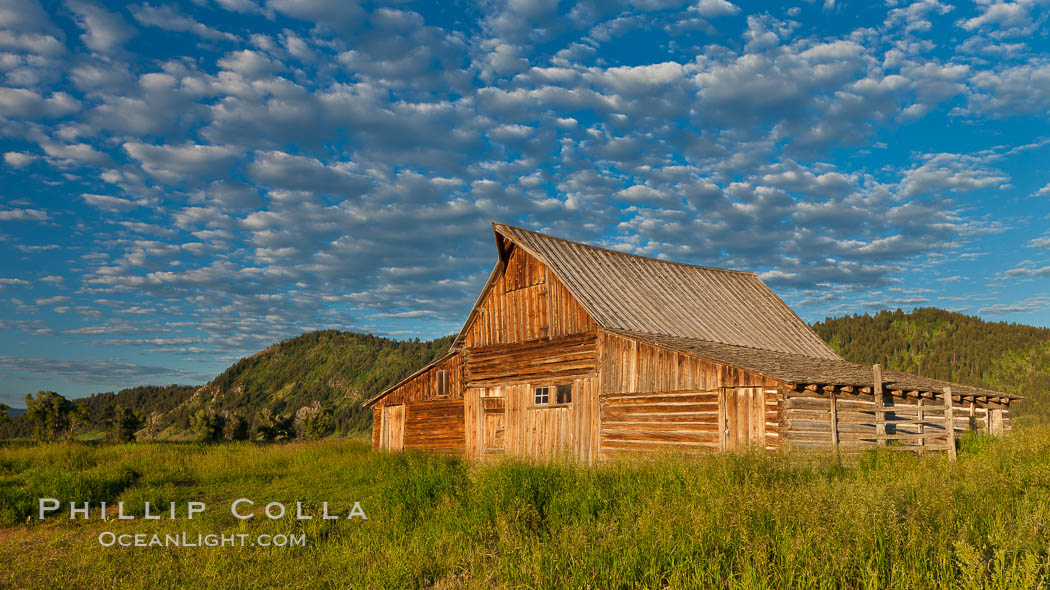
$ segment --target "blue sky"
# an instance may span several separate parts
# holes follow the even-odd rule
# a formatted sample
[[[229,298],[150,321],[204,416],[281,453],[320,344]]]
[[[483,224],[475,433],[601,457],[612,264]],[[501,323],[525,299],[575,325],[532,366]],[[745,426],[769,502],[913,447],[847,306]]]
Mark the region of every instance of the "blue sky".
[[[202,383],[236,359],[305,330],[329,328],[424,338],[456,332],[496,258],[489,223],[497,220],[644,255],[757,272],[806,319],[883,309],[937,306],[995,319],[1050,326],[1050,56],[1047,37],[1050,2],[865,2],[731,3],[725,0],[560,3],[538,0],[377,4],[335,0],[198,0],[181,4],[0,1],[0,401],[20,406],[23,394],[45,387],[74,396],[145,383]]]

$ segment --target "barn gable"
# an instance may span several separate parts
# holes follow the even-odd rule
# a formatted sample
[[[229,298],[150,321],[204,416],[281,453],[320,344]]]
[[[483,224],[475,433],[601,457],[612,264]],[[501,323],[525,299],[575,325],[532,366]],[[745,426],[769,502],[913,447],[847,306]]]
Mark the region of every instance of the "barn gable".
[[[543,262],[599,325],[607,329],[667,335],[829,359],[841,359],[834,351],[753,273],[703,267],[642,257],[574,242],[503,224],[494,224],[495,232]]]

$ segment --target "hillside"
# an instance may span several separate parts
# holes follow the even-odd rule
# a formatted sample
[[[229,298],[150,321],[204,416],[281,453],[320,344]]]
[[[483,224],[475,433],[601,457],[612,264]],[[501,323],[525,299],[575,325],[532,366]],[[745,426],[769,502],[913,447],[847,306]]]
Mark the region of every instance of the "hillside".
[[[88,397],[76,399],[74,403],[87,406],[91,423],[81,428],[80,432],[98,432],[104,430],[107,422],[117,406],[128,407],[144,417],[156,411],[161,415],[168,413],[190,397],[200,387],[191,385],[170,385],[168,386],[138,386],[114,392],[96,393]],[[12,412],[12,422],[0,429],[0,438],[13,437],[29,437],[32,433],[31,426],[23,415],[25,409],[19,409]]]
[[[198,410],[204,408],[222,414],[236,414],[251,422],[263,411],[284,415],[295,413],[300,408],[318,403],[334,409],[333,426],[338,433],[366,430],[371,424],[371,412],[361,406],[361,402],[388,387],[445,352],[452,343],[452,336],[429,341],[400,341],[364,334],[328,330],[308,333],[276,344],[254,355],[240,360],[204,386],[144,386],[94,395],[73,401],[89,406],[91,423],[78,431],[93,438],[100,436],[107,419],[118,405],[128,407],[144,417],[156,413],[159,438],[186,438],[190,417]],[[32,431],[23,416],[15,416],[10,424],[0,428],[0,437],[28,437]]]
[[[250,421],[263,410],[286,415],[316,402],[334,408],[333,423],[337,432],[365,430],[371,423],[370,411],[361,407],[361,402],[403,378],[445,352],[452,343],[452,336],[430,341],[409,340],[401,341],[356,333],[327,330],[308,333],[276,344],[255,355],[240,360],[167,414],[160,424],[171,434],[187,428],[190,416],[199,409],[206,408],[221,413],[239,414]]]
[[[1026,420],[1050,420],[1050,329],[1003,322],[987,322],[979,318],[934,308],[920,308],[908,313],[884,311],[871,315],[854,315],[827,319],[812,326],[842,357],[854,362],[868,364],[878,363],[889,368],[1025,396],[1026,400],[1018,405],[1016,412]]]

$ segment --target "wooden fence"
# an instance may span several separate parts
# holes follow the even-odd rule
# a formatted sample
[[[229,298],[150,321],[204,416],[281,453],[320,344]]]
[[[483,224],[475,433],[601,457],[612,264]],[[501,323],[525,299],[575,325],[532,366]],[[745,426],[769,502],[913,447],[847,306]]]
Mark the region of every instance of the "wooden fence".
[[[941,392],[884,392],[878,367],[874,371],[874,386],[865,391],[854,388],[831,386],[812,387],[787,394],[784,401],[785,442],[798,447],[833,447],[837,449],[857,449],[877,447],[918,452],[946,451],[954,459],[956,452],[956,437],[971,431],[980,431],[998,435],[1008,428],[1007,408],[998,404],[984,404],[952,394],[950,386]]]

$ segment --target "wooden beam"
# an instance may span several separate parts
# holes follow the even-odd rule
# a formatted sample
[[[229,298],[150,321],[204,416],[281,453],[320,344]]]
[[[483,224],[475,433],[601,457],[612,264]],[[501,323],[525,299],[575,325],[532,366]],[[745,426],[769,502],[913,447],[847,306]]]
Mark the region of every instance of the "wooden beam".
[[[955,443],[954,424],[954,414],[952,400],[952,394],[951,387],[945,387],[943,395],[944,396],[945,418],[945,427],[947,439],[948,453],[949,459],[954,462],[957,458],[957,452]]]
[[[872,390],[876,409],[875,415],[876,427],[876,435],[879,437],[878,442],[878,446],[886,446],[885,438],[886,432],[884,408],[883,388],[882,373],[880,365],[876,364],[873,367],[873,386]]]
[[[839,447],[838,417],[837,406],[837,396],[834,390],[832,390],[829,395],[830,407],[830,415],[831,437],[832,444],[837,454]]]
[[[918,434],[923,435],[925,432],[924,426],[925,414],[924,410],[925,400],[920,394],[920,396],[917,402],[918,407],[917,414],[917,420],[919,423],[917,427]],[[920,448],[918,452],[922,455],[926,442],[924,435],[917,441]]]

